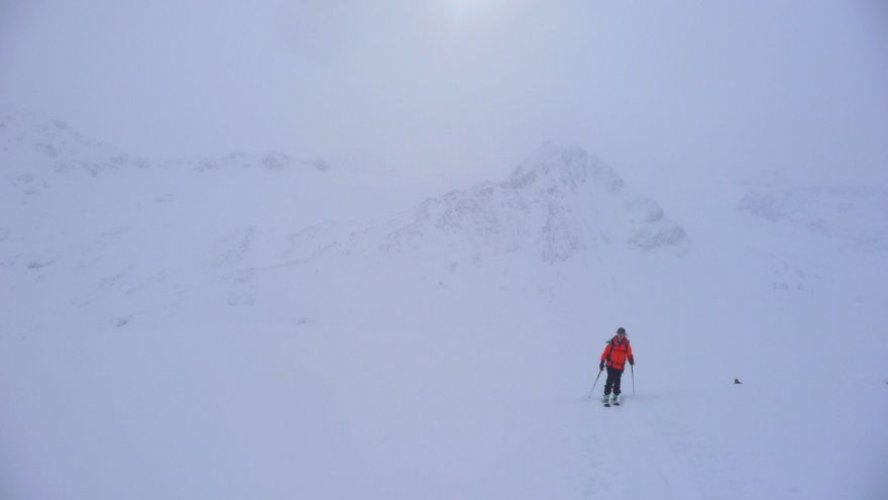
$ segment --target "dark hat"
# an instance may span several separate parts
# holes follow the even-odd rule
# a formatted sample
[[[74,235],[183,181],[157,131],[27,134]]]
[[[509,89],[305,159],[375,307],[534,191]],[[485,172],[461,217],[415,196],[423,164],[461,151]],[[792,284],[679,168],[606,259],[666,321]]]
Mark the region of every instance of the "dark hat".
[[[626,334],[626,332],[625,328],[621,327],[620,326],[617,330],[617,334]]]

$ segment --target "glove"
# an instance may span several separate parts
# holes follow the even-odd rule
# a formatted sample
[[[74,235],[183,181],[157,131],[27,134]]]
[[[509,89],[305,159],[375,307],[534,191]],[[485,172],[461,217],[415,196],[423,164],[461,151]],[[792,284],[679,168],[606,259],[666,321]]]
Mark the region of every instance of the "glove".
[[[630,366],[634,366],[634,358],[629,358],[628,363],[629,361]]]
[[[604,370],[605,366],[605,362],[603,361],[601,361],[599,367],[600,371]]]

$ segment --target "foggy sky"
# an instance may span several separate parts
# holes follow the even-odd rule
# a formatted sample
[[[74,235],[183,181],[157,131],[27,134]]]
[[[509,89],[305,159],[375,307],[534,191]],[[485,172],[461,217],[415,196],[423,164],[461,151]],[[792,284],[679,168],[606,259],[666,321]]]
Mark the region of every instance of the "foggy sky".
[[[735,177],[739,172],[775,169],[796,175],[888,184],[888,7],[878,0],[719,1],[715,2],[468,0],[256,0],[249,2],[203,0],[0,0],[0,105],[21,107],[63,119],[87,134],[135,154],[164,159],[223,154],[235,150],[280,150],[301,158],[326,158],[334,167],[412,175],[479,179],[501,176],[545,140],[579,143],[631,178]]]

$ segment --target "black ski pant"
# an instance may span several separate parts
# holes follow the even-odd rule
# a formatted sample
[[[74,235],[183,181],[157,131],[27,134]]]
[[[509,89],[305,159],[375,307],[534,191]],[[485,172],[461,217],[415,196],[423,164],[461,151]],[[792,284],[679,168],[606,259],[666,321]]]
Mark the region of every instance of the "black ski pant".
[[[618,370],[607,366],[607,377],[604,388],[604,395],[606,396],[611,394],[620,395],[621,393],[621,378],[624,370]]]

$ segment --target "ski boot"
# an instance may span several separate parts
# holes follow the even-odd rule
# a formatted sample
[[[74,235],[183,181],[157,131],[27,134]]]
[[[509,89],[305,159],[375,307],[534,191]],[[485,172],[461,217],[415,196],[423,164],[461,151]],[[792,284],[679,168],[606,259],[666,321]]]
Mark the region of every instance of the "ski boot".
[[[617,406],[621,405],[621,396],[618,394],[613,394],[611,400],[611,404]]]
[[[610,400],[610,395],[607,394],[602,397],[602,402],[603,406],[608,407],[612,406],[611,405]]]

